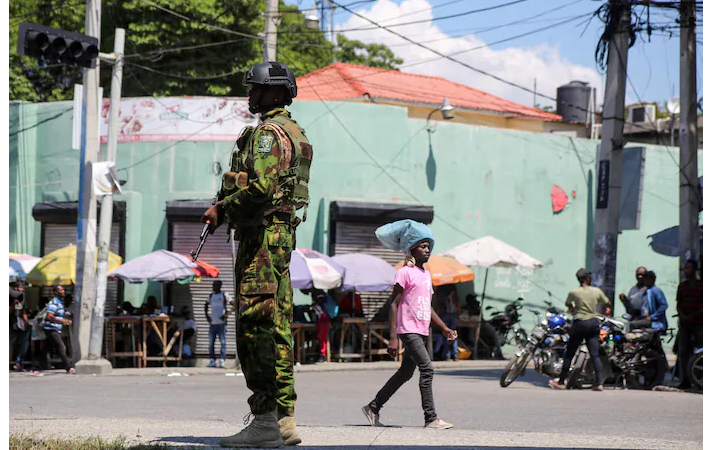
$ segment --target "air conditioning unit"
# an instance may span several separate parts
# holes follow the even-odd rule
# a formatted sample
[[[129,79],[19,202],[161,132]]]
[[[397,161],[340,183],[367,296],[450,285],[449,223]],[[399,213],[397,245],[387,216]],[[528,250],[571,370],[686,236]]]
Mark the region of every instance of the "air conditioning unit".
[[[629,114],[629,123],[637,123],[656,122],[656,105],[652,104],[641,104],[639,105],[633,105],[628,108]]]

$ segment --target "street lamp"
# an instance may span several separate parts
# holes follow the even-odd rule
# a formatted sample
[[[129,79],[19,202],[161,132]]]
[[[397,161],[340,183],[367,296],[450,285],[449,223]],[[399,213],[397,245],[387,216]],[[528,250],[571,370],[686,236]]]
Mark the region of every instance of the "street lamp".
[[[450,120],[454,118],[455,114],[455,110],[454,105],[453,107],[446,96],[443,100],[441,107],[434,110],[429,113],[426,123],[426,127],[429,132],[434,132],[434,127],[430,127],[430,121],[433,114],[438,111],[441,111],[444,120]]]
[[[317,30],[319,27],[319,17],[316,10],[316,7],[313,5],[304,15],[305,21],[305,25],[306,29],[311,30]]]

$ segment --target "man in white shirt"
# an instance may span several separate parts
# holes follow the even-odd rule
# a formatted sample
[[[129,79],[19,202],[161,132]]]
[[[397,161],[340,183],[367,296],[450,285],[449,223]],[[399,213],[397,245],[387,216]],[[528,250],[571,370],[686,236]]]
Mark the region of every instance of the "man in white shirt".
[[[229,294],[221,292],[222,282],[218,280],[213,282],[213,291],[205,303],[204,310],[209,325],[209,342],[210,362],[208,367],[215,367],[224,368],[226,353],[226,320],[229,314],[227,306],[231,300]],[[218,335],[221,345],[220,356],[217,362],[215,355],[215,342]],[[211,306],[211,312],[208,310]]]

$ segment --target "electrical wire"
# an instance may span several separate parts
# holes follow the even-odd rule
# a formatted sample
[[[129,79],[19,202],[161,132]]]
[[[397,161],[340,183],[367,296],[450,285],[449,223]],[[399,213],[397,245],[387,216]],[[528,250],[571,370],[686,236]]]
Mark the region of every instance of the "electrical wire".
[[[236,31],[214,25],[204,23],[191,18],[156,4],[148,0],[138,0],[141,2],[163,11],[167,13],[192,23],[216,30],[231,34],[258,40],[263,40],[263,37],[241,32]]]
[[[46,123],[57,119],[62,116],[68,112],[73,110],[73,106],[60,112],[55,115],[42,120],[32,125],[17,131],[9,133],[9,137],[12,137],[22,133],[40,126]]]
[[[125,61],[125,64],[131,66],[136,67],[149,72],[164,76],[185,80],[191,80],[195,81],[202,80],[211,80],[215,79],[224,78],[235,75],[243,73],[243,71],[238,69],[230,72],[215,75],[203,76],[188,76],[166,72],[163,72],[149,67],[134,63]]]
[[[525,2],[530,0],[515,0],[503,4],[472,10],[445,16],[437,17],[430,19],[419,20],[395,24],[388,25],[389,28],[438,21],[467,16],[477,13],[491,11],[516,4]],[[377,25],[374,27],[361,27],[357,28],[337,30],[338,33],[350,31],[363,31],[374,30],[382,26],[373,22],[371,23]],[[339,4],[333,1],[333,4],[340,7],[354,15],[363,18],[368,21],[365,17],[353,11],[347,7]],[[297,34],[318,33],[322,30],[313,30],[311,31],[301,31],[285,32],[285,34]],[[144,2],[148,0],[140,0]]]

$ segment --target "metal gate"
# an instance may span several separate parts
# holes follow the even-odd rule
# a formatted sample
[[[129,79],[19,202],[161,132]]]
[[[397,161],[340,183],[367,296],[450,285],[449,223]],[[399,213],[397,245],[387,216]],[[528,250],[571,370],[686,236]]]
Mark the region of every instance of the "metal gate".
[[[200,282],[192,282],[187,284],[169,283],[169,297],[176,313],[185,305],[189,307],[197,324],[195,354],[199,357],[207,357],[209,352],[209,324],[204,313],[204,306],[212,291],[212,282],[216,280],[222,280],[222,292],[228,293],[234,298],[234,284],[232,250],[232,246],[222,228],[209,237],[200,253],[200,260],[217,267],[220,271],[219,277],[215,279],[205,278]],[[196,249],[199,243],[199,236],[203,227],[203,223],[193,222],[170,222],[171,233],[170,250],[188,256],[190,251]],[[234,357],[236,353],[235,340],[235,327],[236,317],[233,313],[227,321],[227,357]],[[220,344],[216,342],[216,351],[218,354]]]
[[[350,222],[336,221],[336,233],[334,243],[334,255],[349,253],[364,253],[378,257],[394,265],[403,259],[403,255],[399,252],[388,249],[379,243],[375,235],[375,230],[383,224],[374,223]],[[387,291],[381,292],[360,292],[364,313],[367,319],[371,319],[386,303],[390,295],[392,290],[388,289]]]

